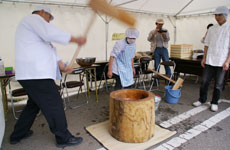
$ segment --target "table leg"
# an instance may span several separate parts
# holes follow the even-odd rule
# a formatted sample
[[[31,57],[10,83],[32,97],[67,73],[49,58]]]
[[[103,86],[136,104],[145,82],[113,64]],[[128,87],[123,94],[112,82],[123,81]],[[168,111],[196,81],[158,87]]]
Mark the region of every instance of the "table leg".
[[[88,70],[84,70],[86,71],[86,80],[87,88],[88,96],[90,96],[89,85],[88,72]]]
[[[79,77],[81,83],[82,81],[81,74],[79,74]],[[82,85],[80,88],[82,94]],[[84,84],[84,81],[83,82]]]
[[[97,85],[96,72],[96,68],[94,68],[94,79],[95,85],[96,99],[97,103],[98,101],[98,94],[97,91],[98,93],[97,89]]]

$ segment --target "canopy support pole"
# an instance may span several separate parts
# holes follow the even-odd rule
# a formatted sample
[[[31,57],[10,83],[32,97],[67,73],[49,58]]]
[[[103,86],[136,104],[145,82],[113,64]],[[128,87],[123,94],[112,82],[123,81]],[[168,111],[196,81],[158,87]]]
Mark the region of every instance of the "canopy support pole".
[[[174,44],[176,44],[176,39],[177,31],[176,28],[177,30],[176,26],[176,22],[175,24],[176,18],[175,19],[174,23],[171,18],[168,16],[168,18],[174,29]]]
[[[102,20],[105,24],[105,61],[109,60],[108,59],[107,57],[108,53],[107,55],[108,51],[108,40],[109,28],[109,24],[112,20],[114,18],[110,18],[110,20],[106,14],[105,19],[98,13],[97,12],[98,15]],[[137,1],[139,0],[131,0],[117,5],[115,6],[119,6],[123,5]],[[111,3],[112,1],[112,0],[109,2]]]

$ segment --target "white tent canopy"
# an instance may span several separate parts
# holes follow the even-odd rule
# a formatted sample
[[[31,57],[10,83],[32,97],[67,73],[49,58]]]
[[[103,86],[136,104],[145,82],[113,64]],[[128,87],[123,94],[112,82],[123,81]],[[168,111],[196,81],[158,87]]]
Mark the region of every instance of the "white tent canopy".
[[[228,6],[230,9],[230,1],[228,0],[159,0],[161,1],[155,0],[136,0],[138,1],[121,6],[128,9],[131,9],[136,12],[140,11],[141,12],[145,12],[155,14],[162,14],[172,16],[179,16],[195,14],[204,13],[209,13],[215,10],[216,7],[221,6]]]
[[[216,7],[221,6],[226,6],[230,9],[230,0],[153,0],[106,0],[111,4],[116,5],[124,9],[133,13],[137,18],[137,24],[136,28],[140,31],[140,36],[137,40],[137,51],[149,51],[150,44],[147,40],[148,33],[155,28],[155,20],[162,17],[165,21],[164,28],[168,29],[170,34],[170,44],[193,44],[195,49],[202,49],[203,45],[199,42],[205,33],[207,24],[212,23],[216,23],[214,16],[212,14]],[[8,66],[14,66],[14,35],[19,21],[25,16],[31,13],[35,5],[43,3],[49,5],[55,17],[54,21],[51,22],[65,31],[76,35],[83,34],[86,26],[89,21],[91,14],[91,9],[87,7],[88,0],[0,0],[0,16],[1,20],[0,24],[1,32],[0,38],[1,44],[0,57],[2,57],[7,67]],[[122,33],[128,27],[113,20],[108,17],[103,15],[102,16],[98,16],[88,36],[88,42],[82,49],[78,57],[97,57],[97,60],[104,60],[108,58],[113,46],[116,41],[112,41],[112,33]],[[77,46],[73,45],[64,46],[58,45],[54,45],[57,47],[58,53],[63,59],[65,61],[70,61]]]
[[[152,14],[166,15],[169,16],[181,16],[198,14],[211,13],[215,10],[216,7],[221,6],[226,6],[230,9],[230,1],[228,0],[159,0],[108,0],[108,2],[112,4],[120,7],[129,11],[136,12]],[[0,1],[7,2],[13,2],[34,3],[42,3],[56,5],[67,5],[72,6],[87,7],[87,4],[89,0],[0,0]]]

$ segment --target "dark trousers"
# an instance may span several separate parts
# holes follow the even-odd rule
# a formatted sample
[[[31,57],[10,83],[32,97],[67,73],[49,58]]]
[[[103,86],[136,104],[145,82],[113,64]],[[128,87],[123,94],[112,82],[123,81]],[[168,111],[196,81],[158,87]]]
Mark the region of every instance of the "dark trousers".
[[[116,82],[115,86],[115,90],[123,89],[127,89],[132,88],[133,85],[131,85],[127,87],[122,87],[121,81],[119,76],[115,74],[113,74],[114,79],[115,77]]]
[[[208,65],[205,65],[203,72],[202,80],[200,90],[200,96],[199,100],[201,103],[205,103],[207,99],[208,89],[210,82],[212,79],[213,77],[215,80],[213,94],[211,104],[218,104],[218,101],[221,95],[222,90],[224,82],[224,79],[226,71],[225,70],[224,72],[222,67],[216,67]]]
[[[54,80],[50,79],[43,79],[39,80],[19,80],[19,82],[26,91],[28,95],[28,99],[27,104],[24,109],[20,116],[20,117],[15,126],[10,138],[13,139],[19,139],[25,135],[28,130],[30,130],[31,127],[40,109],[44,115],[49,125],[49,127],[52,133],[55,134],[56,140],[58,142],[64,142],[68,140],[72,135],[71,134],[68,130],[67,127],[67,123],[62,100],[55,83]]]

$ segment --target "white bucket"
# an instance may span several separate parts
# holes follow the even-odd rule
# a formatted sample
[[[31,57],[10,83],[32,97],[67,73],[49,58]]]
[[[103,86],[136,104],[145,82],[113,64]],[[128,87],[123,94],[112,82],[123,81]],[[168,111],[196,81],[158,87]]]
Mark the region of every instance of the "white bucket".
[[[161,99],[160,95],[155,95],[155,111],[158,109]]]

